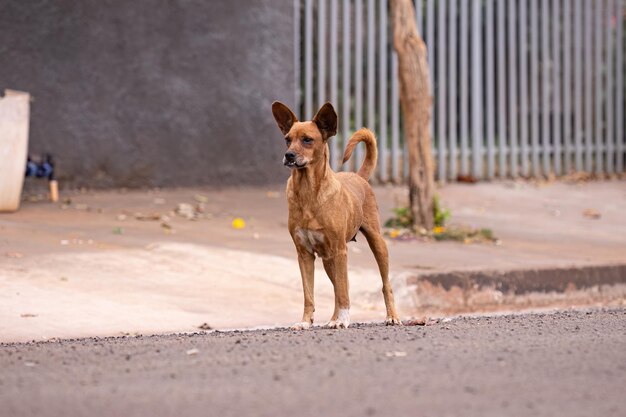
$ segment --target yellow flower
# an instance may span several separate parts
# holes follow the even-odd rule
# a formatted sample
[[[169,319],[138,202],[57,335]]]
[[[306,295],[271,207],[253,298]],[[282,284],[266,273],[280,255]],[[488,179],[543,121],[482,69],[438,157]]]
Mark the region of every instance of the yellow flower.
[[[389,233],[389,235],[391,238],[395,238],[399,236],[400,234],[400,230],[396,229],[392,229]]]
[[[235,229],[241,229],[245,228],[246,223],[245,222],[243,219],[238,217],[238,218],[233,219],[232,223],[232,227]]]
[[[439,226],[435,227],[434,226],[433,232],[436,234],[440,234],[444,232],[445,232],[445,227]]]

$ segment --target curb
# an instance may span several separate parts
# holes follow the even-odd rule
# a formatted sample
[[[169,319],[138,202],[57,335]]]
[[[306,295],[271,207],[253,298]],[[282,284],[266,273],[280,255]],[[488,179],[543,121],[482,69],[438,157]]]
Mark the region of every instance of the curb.
[[[626,303],[626,264],[611,264],[590,266],[536,269],[467,271],[456,271],[418,274],[414,272],[403,274],[404,288],[400,289],[401,307],[408,313],[431,311],[450,313],[460,313],[505,310],[541,307],[557,307],[603,303]]]

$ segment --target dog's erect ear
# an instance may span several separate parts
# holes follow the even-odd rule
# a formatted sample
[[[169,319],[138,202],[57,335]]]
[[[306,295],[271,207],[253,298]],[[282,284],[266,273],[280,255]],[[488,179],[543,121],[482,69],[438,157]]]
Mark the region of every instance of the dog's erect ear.
[[[281,132],[286,135],[290,130],[293,124],[298,121],[298,120],[294,113],[284,104],[278,101],[272,102],[272,112],[275,119]]]
[[[317,126],[322,133],[325,140],[335,135],[337,131],[337,127],[338,119],[337,115],[332,105],[328,101],[319,109],[317,113],[312,120]]]

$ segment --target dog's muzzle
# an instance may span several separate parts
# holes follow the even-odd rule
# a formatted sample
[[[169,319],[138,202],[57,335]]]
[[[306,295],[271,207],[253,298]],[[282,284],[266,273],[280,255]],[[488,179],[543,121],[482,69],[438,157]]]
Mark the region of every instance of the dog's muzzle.
[[[290,151],[285,154],[283,161],[284,166],[286,166],[290,168],[294,168],[298,169],[303,168],[306,166],[306,162],[303,163],[299,161],[295,152]]]

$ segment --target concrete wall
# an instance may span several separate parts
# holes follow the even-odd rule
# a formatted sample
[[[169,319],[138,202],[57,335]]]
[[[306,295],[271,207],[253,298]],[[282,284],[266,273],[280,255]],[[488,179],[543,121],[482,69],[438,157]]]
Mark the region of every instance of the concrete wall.
[[[30,143],[30,154],[50,152],[56,157],[58,178],[67,186],[118,187],[211,184],[258,184],[284,181],[288,173],[281,163],[284,144],[271,116],[270,104],[275,99],[293,103],[293,0],[157,0],[47,0],[41,1],[5,0],[0,3],[0,87],[27,91],[33,95]]]

